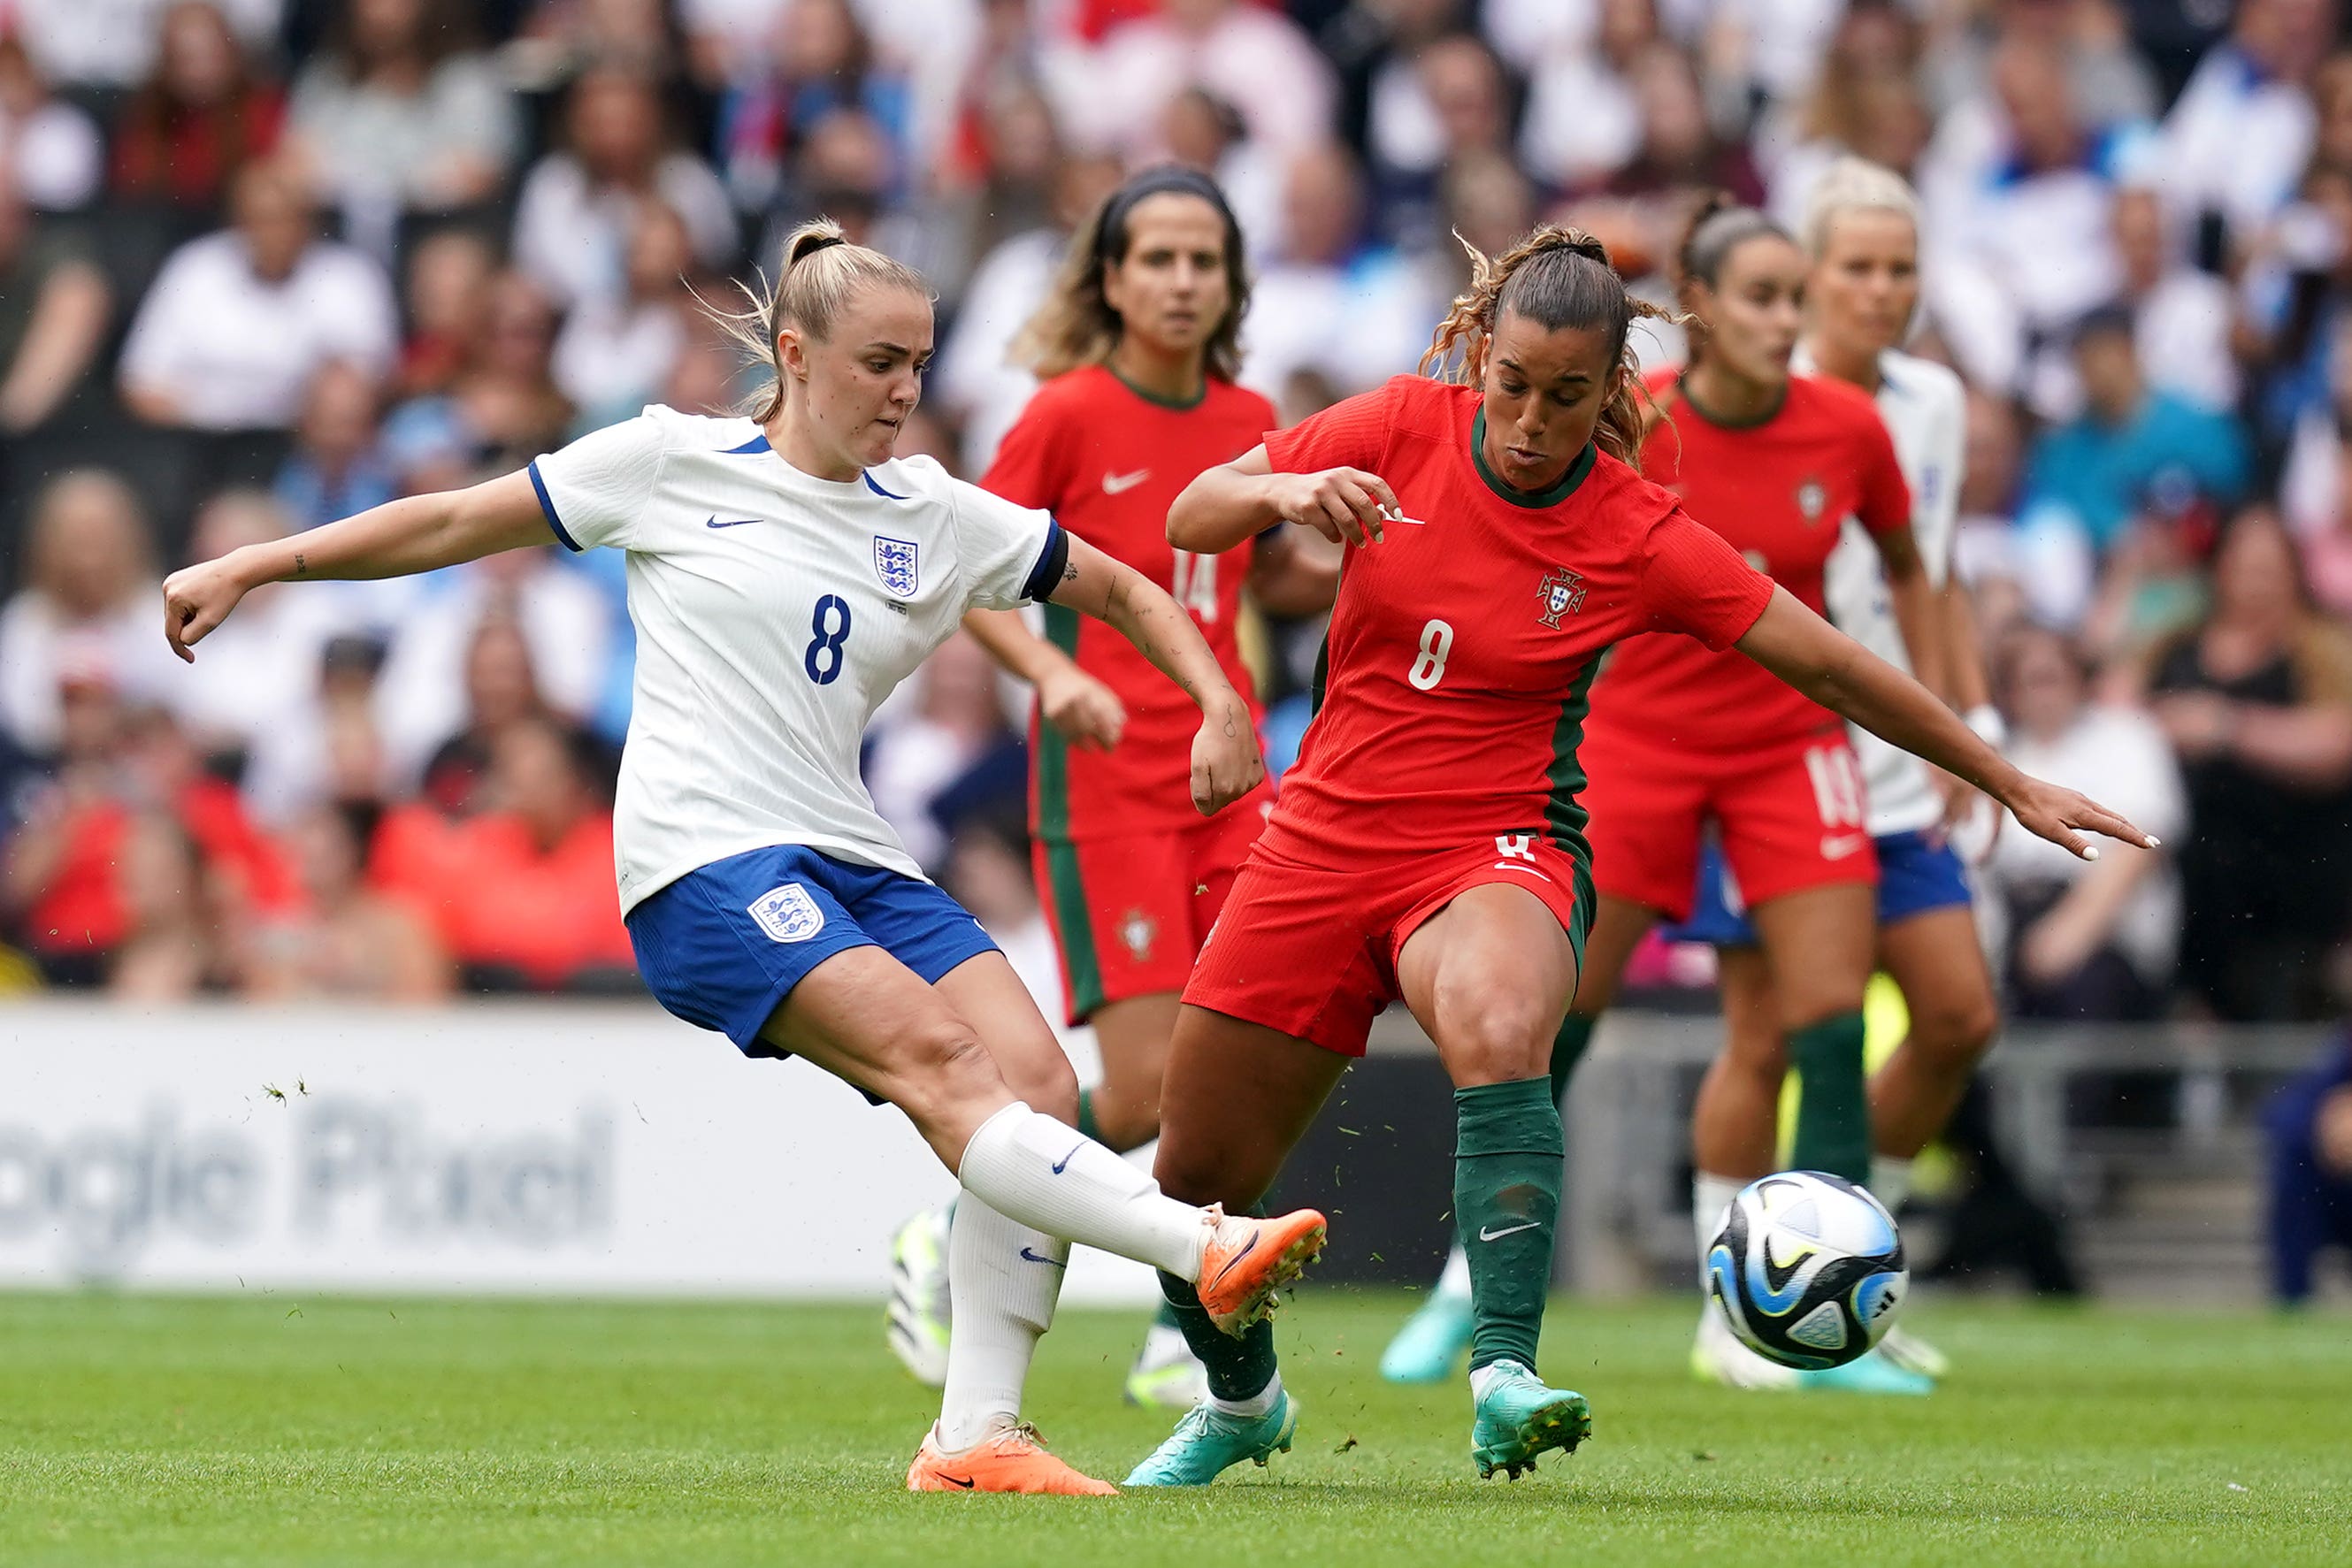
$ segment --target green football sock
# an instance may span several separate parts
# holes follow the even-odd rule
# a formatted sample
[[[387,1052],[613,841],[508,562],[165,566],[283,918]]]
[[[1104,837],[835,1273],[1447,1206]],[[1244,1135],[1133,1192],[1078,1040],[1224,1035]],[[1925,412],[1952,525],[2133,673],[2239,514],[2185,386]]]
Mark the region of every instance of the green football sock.
[[[1873,1148],[1864,1067],[1864,1019],[1858,1010],[1833,1016],[1791,1032],[1789,1038],[1790,1064],[1801,1077],[1801,1092],[1795,1124],[1791,1159],[1794,1168],[1825,1171],[1864,1185],[1869,1179]]]
[[[1237,1338],[1219,1330],[1200,1301],[1194,1284],[1161,1270],[1159,1275],[1167,1319],[1181,1330],[1190,1347],[1202,1363],[1212,1396],[1230,1401],[1248,1400],[1264,1392],[1278,1370],[1271,1320],[1261,1319]]]
[[[1168,1301],[1164,1295],[1153,1319],[1153,1327],[1181,1330],[1182,1325],[1173,1304]]]
[[[1547,1294],[1563,1174],[1563,1134],[1549,1077],[1456,1089],[1457,1147],[1454,1194],[1458,1236],[1468,1258],[1474,1317],[1471,1370],[1507,1357],[1533,1370]]]
[[[1553,1100],[1556,1106],[1563,1103],[1574,1069],[1587,1049],[1597,1023],[1597,1019],[1581,1017],[1571,1011],[1566,1017],[1555,1039],[1550,1060],[1549,1073]]]
[[[1099,1126],[1095,1115],[1094,1102],[1095,1091],[1090,1088],[1081,1088],[1078,1097],[1078,1106],[1075,1128],[1083,1135],[1097,1142],[1102,1142]]]

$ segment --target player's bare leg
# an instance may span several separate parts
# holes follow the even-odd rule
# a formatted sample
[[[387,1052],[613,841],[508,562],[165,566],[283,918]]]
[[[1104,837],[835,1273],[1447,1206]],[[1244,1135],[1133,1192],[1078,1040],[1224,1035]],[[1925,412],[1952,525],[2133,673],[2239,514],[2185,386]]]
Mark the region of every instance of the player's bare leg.
[[[1500,1469],[1515,1478],[1545,1450],[1575,1448],[1591,1431],[1590,1409],[1580,1394],[1547,1387],[1537,1375],[1537,1349],[1548,1292],[1563,1169],[1562,1132],[1549,1070],[1555,1038],[1577,988],[1576,949],[1549,906],[1522,885],[1496,883],[1469,888],[1414,933],[1398,956],[1399,988],[1416,1019],[1433,1039],[1454,1082],[1457,1131],[1454,1194],[1456,1234],[1469,1259],[1474,1315],[1470,1378],[1474,1402],[1473,1458],[1483,1477]]]
[[[1871,1078],[1870,1090],[1875,1150],[1882,1158],[1907,1163],[1942,1130],[1964,1094],[1998,1028],[1999,1017],[1992,979],[1979,945],[1974,917],[1964,905],[1927,911],[1880,929],[1878,960],[1903,993],[1910,1024],[1904,1041]],[[1892,1209],[1901,1202],[1901,1191],[1891,1196],[1874,1184],[1874,1192]]]
[[[1585,946],[1583,969],[1571,1007],[1553,1040],[1549,1068],[1555,1103],[1560,1103],[1572,1071],[1587,1047],[1600,1015],[1606,1009],[1631,954],[1659,918],[1657,913],[1628,901],[1604,894],[1598,897],[1594,923]],[[1380,1369],[1386,1379],[1402,1383],[1437,1383],[1450,1376],[1470,1345],[1475,1327],[1468,1256],[1458,1241],[1449,1251],[1446,1263],[1426,1302],[1402,1325],[1383,1352]]]
[[[1086,1094],[1090,1135],[1120,1153],[1139,1147],[1160,1135],[1161,1091],[1180,1004],[1180,994],[1171,990],[1108,1002],[1089,1016],[1102,1058],[1103,1082]]]
[[[767,1022],[762,1038],[900,1107],[962,1184],[950,1266],[960,1307],[942,1418],[908,1475],[912,1488],[1091,1491],[1101,1487],[1059,1466],[1018,1422],[1019,1387],[1036,1338],[1050,1321],[1071,1239],[1151,1263],[1189,1281],[1211,1273],[1240,1321],[1296,1266],[1294,1247],[1320,1238],[1320,1216],[1295,1217],[1295,1223],[1233,1221],[1171,1199],[1115,1155],[1016,1098],[1006,1076],[1075,1113],[1076,1082],[1036,1009],[1000,953],[978,955],[932,988],[877,946],[839,952],[812,969]],[[958,1475],[935,1474],[940,1460],[978,1456]],[[970,1021],[963,1006],[989,1018],[985,1036]]]
[[[1162,1097],[1162,1124],[1155,1172],[1166,1191],[1239,1211],[1258,1203],[1344,1071],[1349,1060],[1295,1036],[1200,1008],[1187,1005],[1180,1009]],[[1191,1410],[1171,1436],[1126,1478],[1129,1487],[1203,1485],[1226,1468],[1248,1459],[1261,1465],[1290,1447],[1299,1409],[1281,1385],[1271,1322],[1260,1321],[1236,1339],[1215,1333],[1195,1294],[1181,1281],[1163,1274],[1161,1287],[1189,1343],[1205,1364],[1211,1398]]]
[[[1168,990],[1108,1002],[1089,1015],[1102,1061],[1102,1082],[1081,1094],[1078,1129],[1123,1153],[1149,1143],[1159,1134],[1161,1089],[1181,995]],[[1125,1379],[1124,1395],[1129,1403],[1174,1409],[1189,1408],[1208,1397],[1205,1368],[1189,1348],[1171,1308],[1162,1303]]]
[[[1903,1040],[1872,1077],[1869,1085],[1875,1150],[1871,1188],[1892,1213],[1898,1209],[1909,1189],[1912,1163],[1925,1145],[1943,1131],[1998,1030],[1999,1015],[1991,977],[1979,945],[1973,915],[1965,906],[1949,906],[1922,913],[1879,930],[1879,966],[1892,976],[1905,998],[1909,1026]],[[1881,1343],[1880,1353],[1897,1365],[1929,1378],[1941,1377],[1950,1370],[1948,1359],[1936,1348],[1898,1324]]]

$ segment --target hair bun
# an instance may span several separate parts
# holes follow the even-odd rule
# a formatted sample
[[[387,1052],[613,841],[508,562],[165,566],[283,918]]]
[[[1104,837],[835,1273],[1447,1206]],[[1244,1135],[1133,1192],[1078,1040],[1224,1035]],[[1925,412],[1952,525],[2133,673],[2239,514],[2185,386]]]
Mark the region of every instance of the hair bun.
[[[787,269],[799,264],[810,256],[830,247],[848,244],[847,238],[838,226],[820,220],[804,227],[804,231],[795,235],[786,256],[785,262]]]

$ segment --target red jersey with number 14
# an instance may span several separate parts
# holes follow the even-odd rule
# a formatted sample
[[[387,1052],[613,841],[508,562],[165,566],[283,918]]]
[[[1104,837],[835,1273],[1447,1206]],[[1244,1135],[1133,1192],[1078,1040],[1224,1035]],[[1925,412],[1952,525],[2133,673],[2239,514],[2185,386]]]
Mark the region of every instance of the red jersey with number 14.
[[[1643,448],[1643,473],[1679,496],[1693,518],[1709,528],[1817,613],[1824,611],[1823,575],[1846,517],[1854,516],[1874,535],[1908,524],[1909,492],[1890,435],[1871,397],[1843,382],[1794,376],[1781,407],[1763,422],[1737,427],[1713,423],[1678,394],[1670,373],[1653,388],[1668,414],[1654,427]],[[1594,733],[1720,754],[1739,753],[1817,732],[1843,733],[1843,721],[1748,658],[1670,639],[1643,639],[1621,651],[1600,683]]]
[[[1477,457],[1484,423],[1477,390],[1402,375],[1265,441],[1275,469],[1299,473],[1348,465],[1381,476],[1393,490],[1408,519],[1386,524],[1383,541],[1346,551],[1314,717],[1261,842],[1268,851],[1315,862],[1439,851],[1522,831],[1551,840],[1588,864],[1578,751],[1596,663],[1612,643],[1645,632],[1682,632],[1720,649],[1746,634],[1770,599],[1771,583],[1626,465],[1589,446],[1553,489],[1535,496],[1506,487]]]
[[[1243,583],[1253,559],[1254,540],[1216,557],[1173,550],[1165,538],[1166,518],[1174,498],[1199,473],[1248,452],[1275,421],[1273,406],[1256,392],[1210,377],[1200,402],[1180,407],[1139,394],[1102,366],[1068,371],[1041,386],[1004,440],[982,486],[1021,506],[1050,510],[1067,531],[1140,572],[1187,608],[1234,686],[1256,711],[1254,681],[1242,658],[1236,631]],[[1108,753],[1073,750],[1051,727],[1032,722],[1032,830],[1051,841],[1197,828],[1203,822],[1190,800],[1191,748],[1202,718],[1192,700],[1115,629],[1063,605],[1043,606],[1049,640],[1118,693],[1129,721],[1119,745]]]

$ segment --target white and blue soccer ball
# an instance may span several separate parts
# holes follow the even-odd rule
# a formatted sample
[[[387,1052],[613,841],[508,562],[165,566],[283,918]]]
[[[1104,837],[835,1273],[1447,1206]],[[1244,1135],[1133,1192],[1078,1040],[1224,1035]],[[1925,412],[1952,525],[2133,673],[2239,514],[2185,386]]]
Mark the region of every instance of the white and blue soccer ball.
[[[1840,1176],[1812,1170],[1768,1175],[1742,1188],[1729,1204],[1707,1254],[1708,1290],[1741,1341],[1772,1362],[1804,1370],[1827,1369],[1854,1360],[1874,1346],[1893,1324],[1908,1288],[1908,1274],[1898,1229],[1885,1208],[1867,1190]]]

